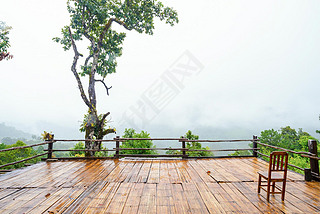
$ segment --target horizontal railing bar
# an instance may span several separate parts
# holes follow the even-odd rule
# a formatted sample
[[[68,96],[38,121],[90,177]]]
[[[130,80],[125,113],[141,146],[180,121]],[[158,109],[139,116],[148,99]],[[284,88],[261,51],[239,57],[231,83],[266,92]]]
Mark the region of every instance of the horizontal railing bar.
[[[91,139],[85,139],[71,140],[55,139],[53,140],[56,142],[69,142],[80,141],[78,142],[85,141],[100,142],[113,142],[117,141],[117,139],[113,139],[105,140],[99,139],[95,140]]]
[[[115,159],[113,156],[109,157],[108,156],[104,157],[97,157],[91,156],[93,157],[56,157],[52,159],[57,160],[66,160],[81,159],[85,160],[88,159]],[[44,161],[48,159],[46,158],[41,159]]]
[[[2,152],[21,149],[32,147],[38,146],[50,143],[53,141],[45,141],[47,142],[36,144],[30,145],[18,147],[14,147],[6,149],[4,149],[0,150],[0,152]]]
[[[251,139],[235,140],[192,140],[184,139],[180,139],[180,141],[191,142],[237,142],[248,141],[252,141],[250,142],[255,141],[259,141],[259,139],[254,139],[256,140]]]
[[[314,177],[318,179],[320,179],[320,175],[319,175],[315,173],[311,172],[312,173],[312,177]]]
[[[188,151],[188,150],[186,147],[185,149],[181,148],[119,148],[119,152],[121,150],[177,150]],[[115,147],[114,149],[116,149]]]
[[[122,157],[188,157],[184,155],[159,155],[143,154],[120,154],[117,156]]]
[[[262,156],[270,158],[269,157],[269,156],[264,154],[257,151],[257,155],[258,154]]]
[[[117,139],[115,138],[116,141],[121,141],[136,140],[161,140],[159,141],[163,140],[167,140],[178,141],[182,139],[183,138],[119,138]]]
[[[253,150],[260,150],[260,148],[250,148],[246,149],[225,149],[211,150],[204,150],[196,149],[192,150],[190,149],[187,151],[238,151]]]
[[[11,169],[7,170],[0,170],[0,174],[1,172],[4,173],[14,171]]]
[[[30,157],[22,160],[6,164],[0,166],[0,168],[7,167],[5,166],[15,165],[15,164],[23,162],[28,160],[33,159],[37,157],[43,156],[48,154],[48,152],[44,153]]]
[[[320,157],[313,156],[301,154],[302,157],[306,157],[312,159],[320,160]]]
[[[85,151],[83,152],[88,151],[117,151],[113,149],[108,150],[102,149],[104,150],[93,149],[95,150],[90,149],[92,150],[88,149],[89,150],[83,149],[52,149],[54,150],[49,150],[53,152],[58,151],[58,152],[63,151]],[[49,151],[48,149],[44,149],[44,151]]]
[[[260,150],[260,148],[255,148],[239,149],[227,149],[211,150],[199,150],[201,149],[197,150],[198,149],[193,150],[186,148],[185,149],[181,148],[119,148],[119,152],[121,150],[173,150],[190,151],[235,151],[252,150]],[[113,151],[117,150],[116,149],[117,148],[113,148],[116,150],[111,150]],[[77,150],[73,150],[71,151],[75,151]]]
[[[296,154],[304,154],[309,155],[313,153],[305,152],[297,152],[292,150],[286,149],[283,148],[270,145],[259,142],[257,142],[257,144],[262,145],[268,147],[277,149],[289,152]]]
[[[304,169],[300,167],[296,166],[292,164],[287,163],[289,164],[287,165],[298,169],[304,171]]]
[[[189,159],[208,159],[215,158],[213,159],[226,158],[245,158],[249,157],[251,158],[255,156],[252,155],[242,155],[238,156],[188,156]]]

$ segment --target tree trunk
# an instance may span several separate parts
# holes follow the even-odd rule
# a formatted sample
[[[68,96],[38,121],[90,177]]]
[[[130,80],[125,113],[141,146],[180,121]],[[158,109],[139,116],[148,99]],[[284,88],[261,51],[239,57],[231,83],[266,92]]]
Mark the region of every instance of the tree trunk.
[[[98,139],[96,135],[96,129],[99,127],[96,127],[96,124],[100,123],[99,122],[97,117],[95,113],[91,112],[90,112],[88,116],[87,123],[85,129],[86,129],[85,134],[85,138],[86,140],[85,145],[85,149],[101,149],[101,142],[91,141],[89,140],[93,140]],[[95,151],[86,151],[85,154],[86,157],[91,157],[95,155]]]
[[[85,132],[85,138],[86,140],[85,145],[85,149],[89,149],[100,150],[101,148],[101,142],[91,141],[92,140],[101,140],[105,137],[104,136],[110,133],[115,133],[115,129],[104,129],[106,117],[111,113],[109,112],[105,114],[104,114],[100,120],[99,119],[95,111],[95,113],[90,112],[87,119],[87,123],[85,127],[86,131]],[[87,151],[89,152],[85,152],[85,156],[87,157],[91,157],[95,155],[95,151]]]

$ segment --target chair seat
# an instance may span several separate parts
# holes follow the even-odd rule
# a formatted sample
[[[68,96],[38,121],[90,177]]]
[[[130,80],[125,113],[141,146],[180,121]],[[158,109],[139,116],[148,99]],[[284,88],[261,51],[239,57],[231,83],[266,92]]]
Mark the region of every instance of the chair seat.
[[[284,180],[284,173],[283,171],[279,172],[273,171],[271,173],[271,180],[277,180],[281,181]],[[268,178],[268,171],[264,171],[262,172],[258,172],[259,176],[260,175],[267,180]]]

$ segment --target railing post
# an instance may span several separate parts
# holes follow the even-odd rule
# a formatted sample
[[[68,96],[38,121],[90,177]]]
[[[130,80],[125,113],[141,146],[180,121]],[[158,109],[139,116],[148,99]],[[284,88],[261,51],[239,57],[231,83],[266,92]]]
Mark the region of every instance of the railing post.
[[[255,135],[253,135],[253,156],[256,157],[257,157],[257,149],[256,151],[257,147],[257,141],[255,141],[259,138]]]
[[[305,181],[311,181],[312,180],[311,169],[309,168],[305,168],[304,171],[305,177]]]
[[[53,146],[54,136],[52,133],[52,139],[48,139],[44,141],[48,141],[48,152],[47,159],[52,159],[52,154]]]
[[[319,175],[319,164],[318,160],[314,159],[311,159],[310,157],[310,163],[311,173],[311,177],[313,173],[314,174]],[[308,140],[308,146],[309,152],[313,154],[314,156],[318,157],[317,147],[317,143],[316,140]]]
[[[185,138],[183,138],[181,142],[182,144],[182,153],[183,157],[181,158],[187,158],[186,152],[185,148],[186,150],[186,145]]]
[[[118,140],[120,137],[121,136],[116,136],[117,141],[116,142],[116,152],[114,156],[114,157],[118,159],[119,157],[119,153],[120,141]]]

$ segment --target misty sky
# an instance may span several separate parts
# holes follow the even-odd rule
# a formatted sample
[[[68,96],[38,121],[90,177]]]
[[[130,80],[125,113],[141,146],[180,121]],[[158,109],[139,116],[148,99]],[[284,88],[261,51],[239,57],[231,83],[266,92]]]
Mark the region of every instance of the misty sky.
[[[173,27],[157,21],[153,36],[126,31],[114,24],[112,28],[128,33],[123,46],[123,55],[118,60],[117,73],[109,76],[105,82],[112,88],[108,97],[103,86],[97,83],[98,109],[100,113],[111,112],[111,126],[117,128],[121,136],[124,127],[133,127],[151,132],[154,137],[179,136],[189,129],[201,132],[205,130],[208,137],[215,138],[214,130],[221,129],[229,130],[246,129],[258,135],[261,130],[273,128],[277,129],[289,125],[295,128],[302,128],[317,137],[314,131],[320,128],[318,117],[320,112],[320,101],[319,97],[320,85],[320,53],[320,2],[316,0],[265,1],[247,0],[211,0],[185,1],[162,1],[178,11],[180,23]],[[65,52],[59,44],[53,42],[52,38],[60,35],[61,28],[69,22],[65,1],[33,0],[0,0],[0,19],[14,28],[10,33],[11,53],[15,56],[12,60],[0,62],[0,121],[26,131],[39,135],[45,130],[50,131],[61,137],[81,136],[76,132],[87,109],[81,98],[73,75],[70,69],[73,57],[73,51]]]

